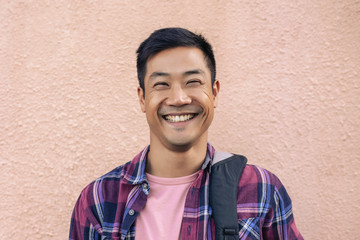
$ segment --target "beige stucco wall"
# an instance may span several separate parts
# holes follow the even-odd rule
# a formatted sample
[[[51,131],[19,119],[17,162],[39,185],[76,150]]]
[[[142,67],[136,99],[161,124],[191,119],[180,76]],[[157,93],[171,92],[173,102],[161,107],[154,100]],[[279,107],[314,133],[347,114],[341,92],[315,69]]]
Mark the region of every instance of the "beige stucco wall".
[[[314,1],[231,1],[227,0],[209,1],[132,1],[39,1],[1,0],[0,15],[0,183],[2,191],[0,205],[0,239],[66,239],[72,208],[82,188],[92,180],[130,159],[148,143],[148,130],[145,118],[138,105],[136,92],[137,82],[135,63],[135,51],[140,42],[154,30],[161,27],[180,26],[204,34],[214,46],[218,65],[218,79],[222,82],[219,105],[210,133],[210,140],[216,148],[246,155],[250,162],[269,169],[281,178],[292,198],[297,225],[306,239],[359,239],[360,198],[360,4],[357,0],[335,1],[322,0]]]

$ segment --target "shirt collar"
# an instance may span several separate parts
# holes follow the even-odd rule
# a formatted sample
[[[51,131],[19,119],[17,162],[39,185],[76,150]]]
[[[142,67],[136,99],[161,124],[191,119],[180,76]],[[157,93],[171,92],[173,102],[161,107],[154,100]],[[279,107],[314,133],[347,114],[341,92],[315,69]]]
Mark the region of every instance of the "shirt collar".
[[[136,155],[132,161],[128,164],[124,166],[123,173],[124,173],[124,177],[123,179],[129,184],[135,185],[140,184],[141,184],[146,181],[146,173],[145,175],[146,163],[147,155],[149,151],[150,147],[150,145],[149,145],[143,149],[140,153]],[[207,169],[210,164],[211,166],[211,164],[215,151],[214,147],[209,143],[207,143],[207,153],[203,164],[201,169],[203,170]]]

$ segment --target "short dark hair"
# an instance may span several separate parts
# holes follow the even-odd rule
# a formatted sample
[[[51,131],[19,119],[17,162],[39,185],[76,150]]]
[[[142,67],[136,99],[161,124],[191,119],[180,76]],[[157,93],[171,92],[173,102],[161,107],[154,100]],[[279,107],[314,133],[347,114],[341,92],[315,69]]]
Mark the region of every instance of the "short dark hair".
[[[162,51],[168,49],[178,47],[194,47],[200,49],[203,53],[209,69],[211,73],[211,80],[213,85],[215,81],[216,69],[215,59],[212,47],[208,41],[201,35],[198,35],[186,29],[182,28],[164,28],[155,31],[145,40],[142,42],[136,52],[137,54],[137,71],[139,83],[140,87],[145,91],[144,84],[144,80],[146,73],[146,65],[149,58]]]

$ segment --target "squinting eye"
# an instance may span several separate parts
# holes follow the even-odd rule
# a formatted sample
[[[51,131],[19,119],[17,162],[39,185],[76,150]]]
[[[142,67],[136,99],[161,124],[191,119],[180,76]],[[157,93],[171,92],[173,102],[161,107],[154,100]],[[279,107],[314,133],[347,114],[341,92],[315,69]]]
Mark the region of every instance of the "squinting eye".
[[[191,80],[187,82],[187,85],[197,85],[201,84],[201,81],[199,80]]]
[[[158,82],[154,84],[153,87],[166,87],[169,85],[165,82]]]

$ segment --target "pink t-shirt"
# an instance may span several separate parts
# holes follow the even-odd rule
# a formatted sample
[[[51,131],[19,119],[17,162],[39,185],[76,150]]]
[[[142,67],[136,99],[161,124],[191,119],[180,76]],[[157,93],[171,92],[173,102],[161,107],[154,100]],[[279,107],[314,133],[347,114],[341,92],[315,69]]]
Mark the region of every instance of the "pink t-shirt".
[[[157,240],[161,239],[174,240],[180,239],[180,232],[184,210],[185,201],[187,193],[192,183],[198,175],[198,172],[188,176],[173,178],[167,178],[159,177],[148,174],[146,174],[150,188],[150,192],[144,209],[139,214],[136,220],[135,240]]]

